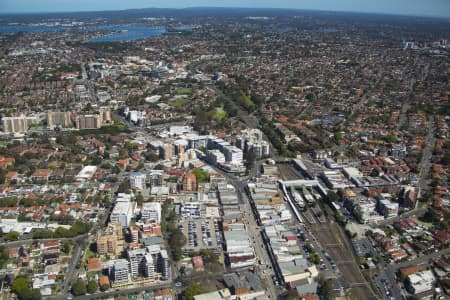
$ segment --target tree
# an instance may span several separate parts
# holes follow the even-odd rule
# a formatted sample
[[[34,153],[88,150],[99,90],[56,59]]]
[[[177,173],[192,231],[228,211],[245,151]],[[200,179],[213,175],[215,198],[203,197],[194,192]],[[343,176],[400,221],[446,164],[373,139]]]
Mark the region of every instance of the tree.
[[[29,279],[25,277],[17,277],[12,283],[12,291],[17,295],[20,300],[37,300],[41,299],[40,291],[37,289],[31,289]]]
[[[256,153],[252,152],[251,152],[247,154],[247,170],[248,170],[252,169],[255,165],[256,160],[257,158]]]
[[[194,296],[201,294],[203,291],[200,285],[194,283],[190,285],[182,292],[181,297],[182,300],[190,300],[194,299]]]
[[[315,253],[311,253],[310,256],[312,262],[317,265],[320,263],[320,259],[319,255],[318,255]]]
[[[110,286],[106,284],[102,284],[101,286],[100,284],[100,290],[103,292],[108,290]]]
[[[337,193],[334,193],[336,192],[330,190],[329,192],[328,190],[327,197],[326,195],[328,201],[331,203],[332,202],[338,202],[340,198]]]
[[[87,288],[85,282],[81,280],[77,280],[72,286],[72,294],[75,296],[80,296],[86,294],[87,290]]]
[[[91,282],[90,280],[87,286],[87,292],[93,294],[91,293],[95,293],[98,289],[99,287],[96,281],[95,280],[91,280]]]
[[[10,231],[7,235],[6,233],[5,240],[8,241],[14,241],[19,239],[20,233],[15,231]]]
[[[140,192],[136,195],[135,200],[138,205],[142,205],[142,204],[144,200],[144,198],[141,192]]]
[[[333,288],[332,282],[329,278],[328,280],[321,277],[320,279],[319,277],[320,293],[324,299],[329,300],[334,299]]]
[[[120,193],[129,193],[131,189],[131,186],[129,180],[124,180],[126,181],[122,181],[119,186],[117,192]]]
[[[191,172],[196,176],[196,179],[197,183],[200,183],[209,181],[210,175],[208,172],[198,169],[196,169]]]
[[[169,240],[169,244],[173,259],[177,261],[181,259],[183,252],[182,253],[182,248],[185,244],[186,242],[186,238],[182,232],[179,228],[173,227],[175,228],[171,228],[171,232]]]
[[[62,252],[68,254],[69,254],[70,250],[70,246],[69,242],[65,241],[62,245]]]

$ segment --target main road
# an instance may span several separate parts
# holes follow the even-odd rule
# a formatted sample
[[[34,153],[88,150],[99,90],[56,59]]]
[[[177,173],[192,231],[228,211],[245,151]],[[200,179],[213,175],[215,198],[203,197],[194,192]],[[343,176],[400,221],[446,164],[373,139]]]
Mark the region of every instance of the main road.
[[[434,147],[436,141],[435,134],[435,126],[433,116],[429,116],[429,122],[427,130],[427,134],[425,138],[425,146],[423,150],[422,157],[421,161],[419,165],[420,171],[419,170],[418,191],[417,198],[420,199],[422,191],[428,189],[428,177],[431,166],[431,159]],[[418,200],[416,203],[416,209],[419,202]]]
[[[429,263],[430,260],[433,259],[439,258],[441,256],[450,254],[450,249],[446,247],[446,249],[439,250],[436,252],[431,253],[427,255],[422,255],[418,257],[415,259],[396,264],[393,264],[392,267],[395,271],[401,268],[410,266],[414,265],[418,265],[426,263]]]
[[[240,205],[241,210],[243,210],[245,225],[252,241],[256,256],[262,263],[257,270],[267,289],[266,292],[271,299],[277,299],[278,293],[271,276],[275,276],[269,255],[266,250],[269,245],[266,245],[262,237],[260,228],[258,225],[249,200],[245,191],[247,183],[234,175],[227,173],[213,166],[212,168],[225,177],[234,187],[236,191]]]

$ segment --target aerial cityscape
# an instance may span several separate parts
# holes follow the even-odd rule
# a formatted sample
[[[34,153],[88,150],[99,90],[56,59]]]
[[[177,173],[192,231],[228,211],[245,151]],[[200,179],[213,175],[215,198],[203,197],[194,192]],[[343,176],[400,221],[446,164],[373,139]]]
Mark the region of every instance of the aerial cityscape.
[[[46,6],[27,6],[27,0],[5,1],[0,16],[0,300],[131,299],[155,300],[380,299],[450,299],[450,131],[449,81],[450,63],[450,3],[434,0],[421,12],[416,3],[403,11],[362,7],[351,13],[345,0],[340,8],[289,6],[290,1],[280,1],[279,8],[267,8],[264,1],[252,8],[229,6],[176,8],[176,1],[168,1],[166,8],[141,8],[115,0],[102,11],[93,6],[57,6],[45,0]],[[330,1],[317,0],[323,6]]]

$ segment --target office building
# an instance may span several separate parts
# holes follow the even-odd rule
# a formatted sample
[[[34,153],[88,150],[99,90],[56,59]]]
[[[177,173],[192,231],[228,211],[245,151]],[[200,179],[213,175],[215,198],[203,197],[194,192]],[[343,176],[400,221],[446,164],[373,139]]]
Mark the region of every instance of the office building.
[[[161,220],[161,204],[158,202],[146,202],[142,204],[141,215],[141,217],[144,222],[152,222],[160,224]]]
[[[207,159],[211,164],[216,165],[220,163],[224,163],[226,161],[225,156],[222,152],[216,149],[212,150],[208,150],[207,153]]]
[[[111,213],[110,218],[111,222],[117,222],[121,223],[122,227],[125,228],[129,226],[131,220],[134,216],[134,211],[136,203],[131,201],[131,195],[122,193],[119,193],[117,198],[116,203]]]

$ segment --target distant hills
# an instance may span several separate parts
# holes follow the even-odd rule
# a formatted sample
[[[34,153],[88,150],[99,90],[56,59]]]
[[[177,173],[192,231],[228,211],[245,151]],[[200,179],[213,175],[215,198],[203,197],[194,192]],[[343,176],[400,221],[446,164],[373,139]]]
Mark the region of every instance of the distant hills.
[[[184,17],[207,16],[293,16],[301,14],[345,16],[352,15],[354,16],[359,15],[365,16],[369,15],[391,17],[393,16],[407,18],[412,16],[369,13],[353,12],[344,12],[328,11],[285,8],[244,8],[222,7],[189,7],[180,9],[172,8],[145,8],[139,9],[117,10],[92,11],[74,12],[29,13],[0,13],[1,18],[9,16],[19,17],[24,16],[28,18],[35,16],[43,17],[44,16],[70,16],[80,18],[102,17],[109,18],[129,16],[138,17]]]

